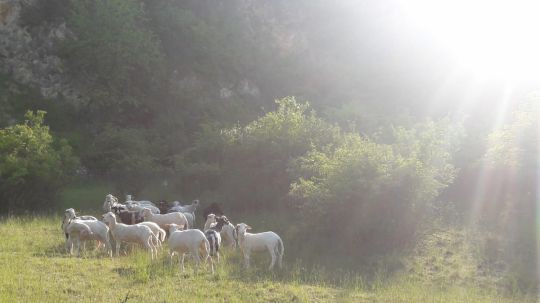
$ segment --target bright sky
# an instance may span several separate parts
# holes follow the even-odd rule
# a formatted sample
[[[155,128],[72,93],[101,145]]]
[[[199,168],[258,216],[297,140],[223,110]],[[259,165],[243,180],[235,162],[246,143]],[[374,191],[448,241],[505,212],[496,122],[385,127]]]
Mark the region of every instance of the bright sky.
[[[513,82],[530,82],[540,78],[540,1],[524,0],[413,0],[400,0],[404,12],[409,20],[420,30],[429,32],[454,58],[460,69],[471,73],[480,78],[501,78]]]

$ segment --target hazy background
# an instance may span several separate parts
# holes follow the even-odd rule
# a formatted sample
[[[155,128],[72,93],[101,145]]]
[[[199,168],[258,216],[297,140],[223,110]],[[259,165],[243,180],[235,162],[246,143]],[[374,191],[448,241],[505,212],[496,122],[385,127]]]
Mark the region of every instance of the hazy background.
[[[131,194],[140,199],[189,201],[198,197],[203,205],[220,202],[228,214],[271,214],[289,223],[280,225],[288,241],[297,243],[298,257],[320,261],[327,256],[343,255],[343,263],[328,266],[362,268],[367,272],[384,263],[391,271],[403,268],[398,258],[410,255],[413,248],[438,229],[475,233],[472,278],[488,277],[490,287],[535,292],[537,287],[536,216],[538,144],[538,66],[538,8],[533,2],[401,1],[248,1],[42,0],[0,2],[0,212],[59,211],[72,204],[87,210],[97,209],[106,193]],[[315,232],[326,241],[296,241],[305,238],[306,232]],[[308,254],[314,250],[322,252],[318,258]]]

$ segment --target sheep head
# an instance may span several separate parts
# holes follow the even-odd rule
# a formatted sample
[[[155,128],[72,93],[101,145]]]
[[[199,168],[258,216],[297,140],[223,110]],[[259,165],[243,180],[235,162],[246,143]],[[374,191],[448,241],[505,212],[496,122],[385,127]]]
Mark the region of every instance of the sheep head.
[[[165,227],[169,230],[169,234],[173,233],[174,232],[182,229],[183,227],[184,226],[180,226],[176,224],[172,223],[173,224],[166,224]]]
[[[236,229],[239,235],[240,234],[244,234],[246,231],[251,229],[252,228],[248,225],[244,223],[241,223],[236,225]]]
[[[116,222],[116,217],[114,213],[110,212],[107,213],[103,215],[102,216],[104,222],[110,224],[114,222]]]
[[[152,215],[152,213],[150,209],[145,207],[145,209],[144,207],[141,211],[141,213],[143,217],[143,218],[147,219],[146,218]]]
[[[76,217],[76,213],[74,209],[73,208],[69,208],[65,210],[65,217],[69,219],[72,219]]]

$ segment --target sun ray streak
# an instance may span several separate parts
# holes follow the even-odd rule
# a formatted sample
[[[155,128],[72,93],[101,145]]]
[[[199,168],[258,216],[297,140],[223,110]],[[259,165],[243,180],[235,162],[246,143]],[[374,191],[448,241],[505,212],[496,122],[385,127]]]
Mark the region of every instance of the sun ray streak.
[[[493,185],[493,179],[491,175],[491,170],[487,162],[483,161],[480,171],[476,180],[475,190],[472,201],[472,208],[469,220],[469,224],[476,224],[481,217],[481,213],[484,208],[487,196],[494,196],[492,192],[488,194],[488,190],[495,190],[499,191],[502,189],[498,186],[487,186],[489,185]],[[496,117],[493,123],[492,131],[500,130],[503,126],[507,117],[508,110],[510,106],[510,102],[512,93],[512,88],[509,84],[505,90],[502,100],[497,108]]]

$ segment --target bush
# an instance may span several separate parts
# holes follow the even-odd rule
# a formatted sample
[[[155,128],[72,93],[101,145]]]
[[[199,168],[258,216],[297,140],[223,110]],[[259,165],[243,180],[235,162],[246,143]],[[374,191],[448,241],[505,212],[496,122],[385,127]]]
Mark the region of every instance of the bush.
[[[287,97],[276,101],[278,107],[276,111],[270,112],[264,116],[243,127],[238,127],[224,131],[226,141],[222,171],[222,189],[228,201],[237,205],[253,209],[270,208],[279,206],[286,196],[292,180],[288,172],[288,167],[290,162],[313,148],[319,148],[333,143],[339,137],[339,129],[317,117],[313,111],[309,111],[309,104],[300,104],[292,97]]]
[[[291,194],[301,209],[309,228],[327,239],[323,241],[326,247],[332,247],[337,254],[362,256],[384,253],[411,243],[428,207],[445,187],[452,182],[455,170],[451,164],[452,142],[450,134],[456,133],[443,121],[439,123],[427,122],[409,130],[399,128],[395,130],[394,144],[380,144],[354,133],[344,135],[335,149],[313,150],[296,161],[293,170],[298,178],[291,186]]]
[[[77,164],[77,159],[72,155],[71,148],[65,140],[55,140],[49,132],[49,128],[43,124],[45,111],[32,112],[26,112],[24,123],[0,129],[0,202],[0,212],[14,212],[26,209],[42,210],[53,202],[59,189],[69,178]]]

